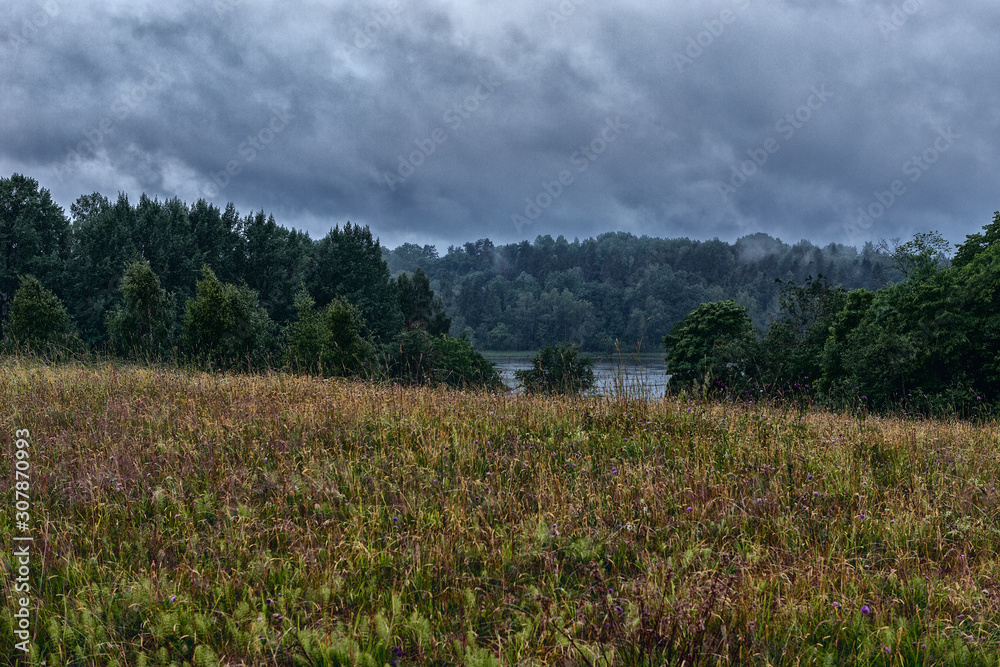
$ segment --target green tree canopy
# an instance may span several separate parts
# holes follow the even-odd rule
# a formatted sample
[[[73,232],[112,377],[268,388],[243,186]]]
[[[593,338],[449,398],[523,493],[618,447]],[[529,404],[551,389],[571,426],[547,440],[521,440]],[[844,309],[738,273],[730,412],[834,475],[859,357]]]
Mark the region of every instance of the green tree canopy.
[[[287,326],[285,340],[284,363],[295,370],[325,376],[357,376],[369,371],[375,358],[375,348],[363,335],[363,319],[358,309],[338,296],[322,310],[316,310],[314,300],[304,288],[295,295],[296,320]]]
[[[315,298],[318,306],[323,307],[339,295],[359,308],[370,331],[378,338],[388,340],[402,328],[402,317],[398,304],[397,293],[390,281],[389,272],[378,241],[374,240],[368,226],[363,227],[347,223],[343,228],[335,227],[316,244],[313,254],[313,265],[306,287]]]
[[[446,315],[443,304],[440,298],[436,297],[430,286],[430,281],[422,268],[416,268],[411,279],[406,273],[399,274],[396,279],[395,285],[398,296],[398,304],[403,317],[405,329],[421,327],[427,330],[430,335],[435,336],[448,333],[451,323],[451,318]]]
[[[662,339],[665,349],[671,386],[690,387],[696,383],[708,381],[712,386],[730,386],[748,370],[755,351],[755,333],[747,308],[737,305],[732,298],[726,301],[707,303],[690,313]]]
[[[117,353],[142,358],[157,358],[166,352],[172,340],[175,318],[175,307],[174,296],[163,289],[157,276],[147,261],[137,260],[127,264],[120,287],[122,302],[109,312],[107,324],[112,347]]]
[[[210,268],[205,266],[197,283],[195,296],[187,301],[184,314],[182,339],[186,351],[197,361],[219,368],[258,367],[265,364],[273,344],[274,326],[264,309],[260,306],[257,294],[249,288],[220,282]]]
[[[114,204],[97,193],[80,197],[71,207],[73,218],[71,245],[71,258],[67,267],[71,284],[71,311],[79,324],[84,341],[91,344],[106,341],[107,314],[119,298],[119,289],[125,268],[130,262],[140,259],[139,249],[134,239],[135,212],[126,195],[120,194]]]
[[[61,208],[54,203],[48,190],[40,188],[37,181],[17,173],[8,178],[0,178],[0,328],[6,321],[11,300],[19,284],[19,275],[32,274],[55,288],[62,284],[69,238],[69,225]]]
[[[953,261],[953,266],[962,267],[970,263],[983,251],[992,246],[1000,245],[1000,211],[994,213],[993,221],[985,226],[982,232],[968,235],[965,243],[959,245]]]
[[[24,349],[34,353],[41,353],[58,349],[71,349],[76,347],[76,340],[72,321],[65,307],[55,294],[48,290],[34,277],[29,275],[23,277],[10,305],[9,319],[6,328],[9,344],[16,349]]]
[[[498,388],[503,385],[495,366],[474,349],[467,340],[444,335],[433,336],[425,329],[419,327],[399,333],[393,342],[385,345],[386,369],[389,379],[410,385],[435,385],[442,384],[454,388]]]
[[[561,342],[554,346],[549,346],[539,351],[533,359],[531,369],[515,371],[515,377],[522,385],[527,393],[565,394],[578,394],[589,390],[594,386],[593,359],[588,356],[581,356],[579,346],[568,342]]]

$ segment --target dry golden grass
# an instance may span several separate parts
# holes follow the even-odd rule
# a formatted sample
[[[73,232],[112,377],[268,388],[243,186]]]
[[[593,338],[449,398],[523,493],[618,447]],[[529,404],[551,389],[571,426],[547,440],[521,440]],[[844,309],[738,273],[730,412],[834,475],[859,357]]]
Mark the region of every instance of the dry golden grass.
[[[9,453],[15,429],[31,429],[34,664],[53,665],[593,664],[997,664],[1000,659],[998,425],[883,419],[762,405],[531,397],[325,381],[282,374],[219,376],[167,369],[68,365],[49,368],[26,360],[0,365],[1,430]],[[12,603],[0,615],[0,634],[14,646]],[[7,475],[2,488],[13,507],[13,477]],[[9,534],[16,533],[10,512],[0,518]]]

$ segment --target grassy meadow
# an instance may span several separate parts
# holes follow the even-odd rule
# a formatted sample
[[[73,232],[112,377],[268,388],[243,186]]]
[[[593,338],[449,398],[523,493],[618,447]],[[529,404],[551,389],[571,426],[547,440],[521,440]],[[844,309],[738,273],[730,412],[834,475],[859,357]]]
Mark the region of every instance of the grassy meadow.
[[[14,523],[14,432],[30,429],[32,665],[589,665],[734,664],[997,665],[1000,661],[1000,513],[997,424],[899,420],[766,405],[546,397],[404,388],[286,375],[212,375],[176,370],[93,365],[46,366],[18,359],[0,365],[0,427],[7,459],[0,532],[20,535]],[[0,613],[0,638],[12,664],[16,659],[12,552],[10,539],[2,557],[7,595]]]

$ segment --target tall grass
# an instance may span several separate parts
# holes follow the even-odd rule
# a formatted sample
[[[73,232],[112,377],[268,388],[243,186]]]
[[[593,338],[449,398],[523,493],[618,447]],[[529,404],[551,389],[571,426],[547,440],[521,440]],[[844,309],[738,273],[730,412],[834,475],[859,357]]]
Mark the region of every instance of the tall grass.
[[[34,636],[31,663],[54,665],[318,665],[998,664],[1000,538],[996,424],[864,418],[763,405],[702,403],[685,399],[561,398],[406,388],[276,374],[229,375],[96,364],[51,366],[18,359],[0,365],[0,428],[8,453],[15,428],[32,430]],[[0,609],[0,640],[14,661],[12,604]],[[13,505],[12,474],[0,481],[9,508]],[[0,530],[15,533],[10,512],[0,513]]]

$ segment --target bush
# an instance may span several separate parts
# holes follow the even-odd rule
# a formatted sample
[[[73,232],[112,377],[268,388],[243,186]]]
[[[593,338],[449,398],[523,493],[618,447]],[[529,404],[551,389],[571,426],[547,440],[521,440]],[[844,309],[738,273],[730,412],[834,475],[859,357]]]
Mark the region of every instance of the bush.
[[[80,344],[71,319],[65,307],[55,294],[48,290],[35,278],[29,275],[21,277],[19,286],[10,305],[9,318],[4,329],[9,347],[37,354],[71,351],[79,349]]]
[[[471,343],[463,337],[456,338],[446,335],[441,335],[433,340],[432,346],[439,354],[437,373],[440,381],[449,386],[459,388],[467,388],[480,387],[498,390],[502,385],[502,381],[495,366],[472,347]]]
[[[454,338],[447,335],[432,336],[422,327],[398,334],[393,343],[385,348],[389,378],[408,384],[422,385],[429,384],[442,384],[455,388],[499,388],[503,384],[494,365],[477,352],[465,338]]]
[[[107,323],[112,349],[120,354],[146,359],[158,358],[169,349],[175,323],[175,306],[174,297],[161,288],[160,280],[146,260],[136,260],[127,265],[120,287],[123,302],[109,313]]]
[[[594,382],[593,359],[589,357],[581,357],[579,348],[575,344],[563,342],[554,347],[548,346],[542,350],[534,357],[532,369],[515,371],[515,376],[527,393],[543,393],[576,394],[592,389]]]
[[[689,388],[700,382],[707,388],[715,387],[728,388],[741,381],[755,354],[756,337],[747,308],[737,305],[732,298],[728,300],[703,304],[689,314],[672,329],[671,333],[662,339],[669,371],[672,375],[669,388]]]
[[[220,282],[209,267],[202,268],[202,277],[197,283],[195,296],[187,301],[184,316],[182,339],[185,348],[195,361],[217,368],[260,367],[265,365],[274,342],[274,326],[266,312],[259,304],[257,293],[245,286],[238,287],[234,285]]]
[[[295,371],[325,376],[358,376],[370,368],[375,356],[375,347],[362,336],[364,322],[359,310],[341,298],[336,298],[322,311],[315,310],[315,301],[305,289],[295,295],[294,305],[297,312],[297,320],[287,326],[284,363]]]

